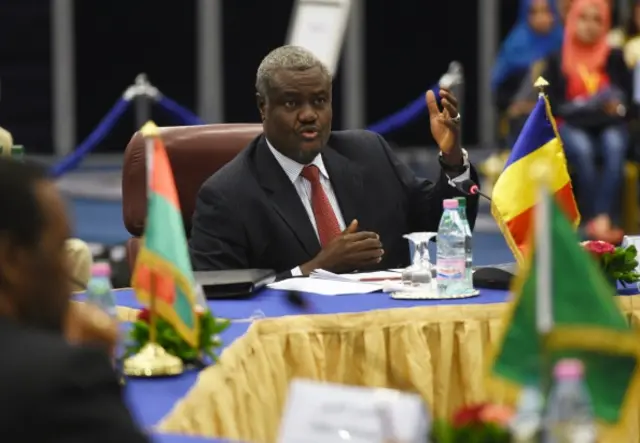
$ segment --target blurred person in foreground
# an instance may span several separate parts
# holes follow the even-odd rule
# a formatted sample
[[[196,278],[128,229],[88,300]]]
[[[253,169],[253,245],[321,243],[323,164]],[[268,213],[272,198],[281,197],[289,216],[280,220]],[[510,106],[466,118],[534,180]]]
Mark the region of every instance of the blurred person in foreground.
[[[559,131],[569,163],[577,177],[578,198],[580,210],[586,223],[600,215],[606,215],[615,220],[616,215],[614,210],[619,199],[629,139],[625,118],[631,86],[631,77],[620,50],[611,48],[607,41],[607,32],[610,28],[610,8],[606,0],[573,0],[567,19],[562,50],[548,59],[545,77],[550,84],[548,92],[553,111],[559,123]],[[598,173],[597,159],[602,160],[601,174]]]
[[[502,45],[493,69],[492,78],[492,86],[496,99],[496,104],[500,113],[506,116],[509,124],[508,147],[512,146],[521,130],[527,118],[537,101],[537,94],[533,85],[535,78],[541,74],[542,68],[534,69],[534,65],[561,48],[563,36],[562,24],[554,2],[550,0],[520,0],[518,19],[516,24]]]
[[[121,389],[110,359],[117,335],[117,327],[106,314],[90,306],[70,302],[71,289],[66,244],[70,229],[63,201],[55,185],[40,167],[0,157],[0,209],[3,215],[0,219],[0,351],[3,356],[0,363],[0,394],[4,407],[0,419],[0,442],[105,442],[141,443],[149,441],[136,426],[122,399]]]
[[[445,88],[440,90],[441,110],[432,91],[426,95],[432,135],[440,148],[440,173],[435,182],[417,178],[407,166],[400,162],[382,136],[365,130],[332,131],[332,77],[325,65],[306,49],[286,45],[269,53],[259,66],[256,77],[257,101],[264,131],[230,162],[208,179],[198,193],[189,245],[194,269],[201,270],[261,268],[275,270],[281,278],[308,274],[318,268],[336,272],[404,267],[409,264],[408,242],[401,236],[413,231],[436,231],[443,211],[443,199],[464,195],[450,184],[451,180],[477,179],[477,175],[469,163],[467,153],[460,146],[460,117],[455,96]],[[467,196],[467,215],[472,228],[477,214],[478,199]]]

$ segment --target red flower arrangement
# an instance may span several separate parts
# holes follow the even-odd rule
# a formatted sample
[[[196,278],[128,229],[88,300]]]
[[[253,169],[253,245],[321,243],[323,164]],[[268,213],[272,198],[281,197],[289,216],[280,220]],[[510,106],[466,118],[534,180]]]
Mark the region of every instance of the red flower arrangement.
[[[636,248],[632,245],[625,247],[617,247],[610,243],[599,240],[587,241],[581,243],[583,247],[599,264],[603,272],[609,281],[615,285],[618,280],[624,285],[628,283],[634,283],[640,280],[640,275],[635,271],[638,265]]]
[[[191,346],[178,334],[170,323],[160,317],[156,317],[157,341],[167,352],[178,357],[185,363],[198,363],[205,356],[215,361],[216,357],[215,350],[223,345],[218,335],[229,326],[230,322],[225,319],[216,318],[207,310],[199,310],[198,314],[200,322],[200,333],[199,346],[195,348]],[[130,333],[128,345],[126,349],[126,356],[135,355],[149,340],[150,312],[146,307],[139,311]]]
[[[511,443],[511,435],[508,429],[508,425],[514,414],[514,410],[506,406],[486,403],[464,407],[455,413],[451,422],[445,421],[435,421],[430,439],[435,443],[466,443],[470,442],[485,443]]]

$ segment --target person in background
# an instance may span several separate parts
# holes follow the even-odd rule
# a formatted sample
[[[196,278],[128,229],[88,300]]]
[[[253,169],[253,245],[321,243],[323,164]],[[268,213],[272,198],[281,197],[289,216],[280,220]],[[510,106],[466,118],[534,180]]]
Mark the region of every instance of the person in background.
[[[628,146],[628,132],[625,122],[628,95],[631,87],[631,76],[624,62],[622,52],[618,49],[612,49],[606,40],[611,22],[611,12],[607,0],[573,0],[566,23],[562,50],[548,58],[544,76],[549,82],[548,94],[554,113],[558,120],[560,133],[568,160],[577,177],[579,207],[586,222],[604,213],[614,218],[614,203],[618,201]],[[596,162],[598,158],[602,160],[602,180],[598,174]]]
[[[500,115],[500,134],[506,146],[502,145],[479,166],[484,178],[482,187],[489,193],[503,170],[509,155],[509,150],[515,142],[529,114],[535,105],[537,96],[533,83],[540,74],[544,66],[541,61],[547,56],[560,48],[562,43],[562,26],[559,14],[552,0],[520,0],[518,18],[516,23],[502,45],[493,69],[491,83],[495,98],[495,104]]]
[[[72,291],[83,291],[86,287],[91,277],[91,268],[93,261],[92,253],[86,242],[76,238],[71,238],[66,241],[67,258],[70,264],[71,270]],[[11,133],[0,126],[0,147],[3,154],[10,155],[11,149],[13,145],[13,138]]]
[[[4,407],[0,416],[0,441],[54,443],[75,442],[110,443],[149,443],[148,439],[135,424],[124,403],[120,385],[110,359],[118,333],[117,325],[97,308],[70,302],[70,275],[66,245],[69,234],[69,225],[62,197],[45,171],[36,166],[2,157],[0,163],[0,210],[3,215],[0,219],[0,351],[3,357],[0,363],[0,394]]]
[[[501,114],[506,113],[510,128],[508,133],[518,135],[524,121],[535,105],[535,94],[532,101],[528,90],[523,91],[523,82],[529,83],[532,65],[542,59],[559,50],[562,44],[563,33],[559,15],[554,4],[546,0],[520,0],[518,20],[516,24],[505,40],[498,55],[492,74],[492,87],[495,93],[497,107]]]
[[[640,60],[640,0],[634,1],[632,10],[625,29],[625,38],[626,42],[624,46],[624,57],[628,67],[631,69],[635,68]]]

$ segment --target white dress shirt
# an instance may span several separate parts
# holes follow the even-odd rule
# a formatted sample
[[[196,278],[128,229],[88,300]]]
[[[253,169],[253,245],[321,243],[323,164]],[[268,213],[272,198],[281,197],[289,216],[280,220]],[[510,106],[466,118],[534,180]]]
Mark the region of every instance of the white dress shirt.
[[[300,175],[305,165],[303,165],[287,157],[275,149],[270,142],[266,140],[268,146],[271,152],[286,174],[294,186],[306,211],[317,237],[319,238],[316,221],[311,202],[311,182]],[[323,161],[322,157],[319,153],[310,164],[317,166],[320,172],[320,182],[333,210],[341,230],[346,229],[345,221],[342,214],[326,168]],[[454,178],[449,180],[455,182],[461,182],[470,178],[468,156],[465,150],[463,150],[464,164],[467,168],[465,172]],[[298,276],[302,275],[300,267],[296,267],[291,271],[293,276]]]

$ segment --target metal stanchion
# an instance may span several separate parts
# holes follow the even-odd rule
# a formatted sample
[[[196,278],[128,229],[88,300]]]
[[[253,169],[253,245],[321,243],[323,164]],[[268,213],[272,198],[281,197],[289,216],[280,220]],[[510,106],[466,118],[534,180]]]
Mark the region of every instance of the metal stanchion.
[[[135,110],[136,128],[139,129],[152,118],[152,106],[159,97],[159,91],[148,80],[146,74],[141,73],[136,76],[134,84],[127,89],[124,94],[124,100],[133,101]]]

